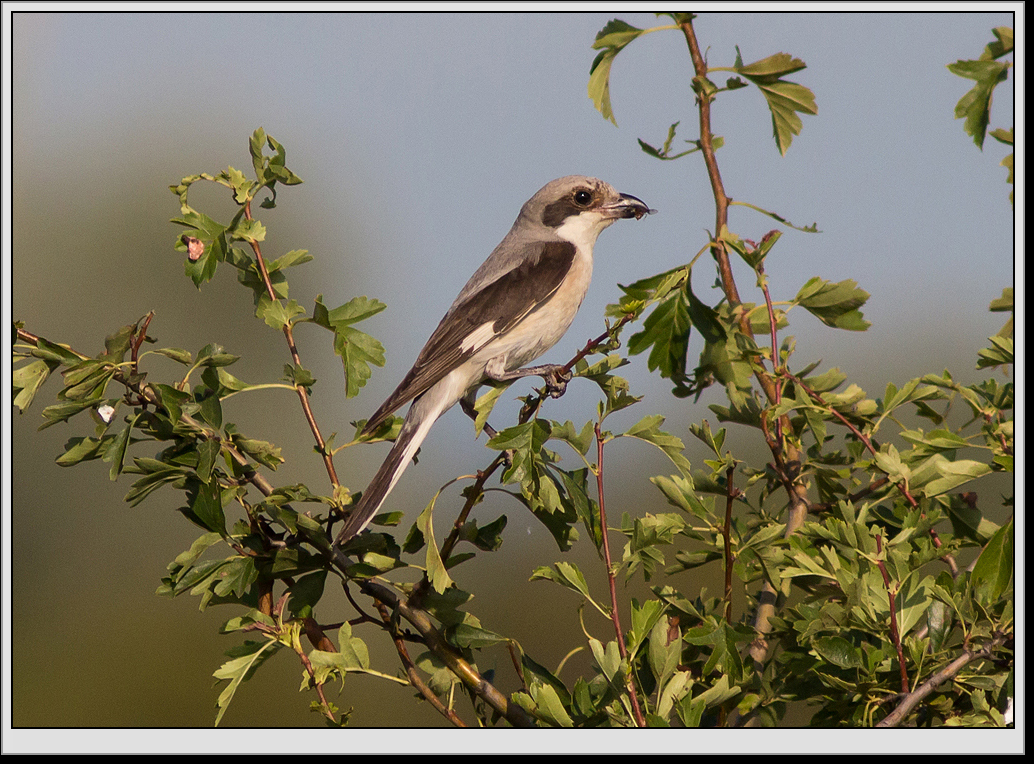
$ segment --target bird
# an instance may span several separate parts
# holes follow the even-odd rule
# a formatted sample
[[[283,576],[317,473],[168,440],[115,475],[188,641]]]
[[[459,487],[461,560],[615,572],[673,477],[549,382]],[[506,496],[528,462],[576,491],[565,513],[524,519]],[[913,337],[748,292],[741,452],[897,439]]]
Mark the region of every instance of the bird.
[[[356,503],[335,541],[342,546],[366,528],[412,459],[435,421],[459,401],[467,414],[474,416],[473,399],[481,384],[509,381],[528,376],[543,376],[551,394],[558,395],[566,383],[561,365],[525,366],[552,347],[568,330],[587,292],[593,268],[593,248],[599,234],[618,219],[642,217],[653,212],[640,198],[616,191],[612,185],[593,177],[573,175],[552,180],[535,193],[522,207],[510,231],[466,283],[396,389],[366,422],[359,437],[375,432],[399,407],[412,402],[398,435],[382,465]]]

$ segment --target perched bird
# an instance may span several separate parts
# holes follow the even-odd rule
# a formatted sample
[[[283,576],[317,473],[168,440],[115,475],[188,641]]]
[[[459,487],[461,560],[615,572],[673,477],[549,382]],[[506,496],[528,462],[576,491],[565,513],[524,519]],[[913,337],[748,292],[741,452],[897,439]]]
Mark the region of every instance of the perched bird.
[[[593,247],[600,232],[620,218],[639,218],[654,211],[638,198],[618,192],[600,179],[569,175],[549,182],[524,204],[509,233],[471,277],[424,346],[411,370],[365,425],[363,434],[374,432],[396,409],[412,401],[399,435],[383,463],[351,513],[336,540],[341,545],[362,531],[369,523],[409,463],[435,421],[461,399],[468,414],[473,412],[473,399],[479,386],[488,381],[505,381],[527,376],[542,376],[557,390],[567,381],[559,378],[560,365],[523,367],[553,346],[567,332],[586,293],[591,279]]]

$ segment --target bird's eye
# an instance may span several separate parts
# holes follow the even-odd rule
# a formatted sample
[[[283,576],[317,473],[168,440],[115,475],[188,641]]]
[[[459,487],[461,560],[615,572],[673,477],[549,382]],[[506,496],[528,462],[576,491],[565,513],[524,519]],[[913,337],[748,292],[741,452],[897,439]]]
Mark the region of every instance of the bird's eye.
[[[576,204],[580,206],[588,206],[592,199],[592,195],[588,190],[580,189],[575,192],[573,197]]]

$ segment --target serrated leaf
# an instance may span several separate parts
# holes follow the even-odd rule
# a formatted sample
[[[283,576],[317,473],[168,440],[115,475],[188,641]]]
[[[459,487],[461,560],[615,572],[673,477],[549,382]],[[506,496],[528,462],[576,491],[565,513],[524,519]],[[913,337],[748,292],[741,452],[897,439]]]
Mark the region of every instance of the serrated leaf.
[[[267,295],[263,295],[259,298],[256,310],[256,316],[261,319],[272,328],[280,330],[291,323],[296,316],[305,314],[305,310],[293,299],[286,303],[280,300],[271,300]]]
[[[771,112],[774,136],[780,153],[785,156],[794,136],[800,133],[802,123],[796,112],[816,115],[817,109],[814,94],[807,88],[796,83],[784,81],[781,77],[806,68],[806,63],[785,53],[778,53],[746,66],[735,66],[736,72],[750,80],[762,91]]]
[[[13,391],[13,404],[24,412],[28,407],[41,387],[48,378],[51,372],[58,368],[58,363],[41,359],[21,366],[13,370],[11,376]]]
[[[868,328],[870,324],[864,320],[858,308],[865,304],[869,296],[867,292],[858,288],[856,282],[850,279],[835,283],[814,276],[803,286],[794,299],[795,303],[801,305],[828,326],[855,331],[862,331]]]
[[[279,642],[271,641],[259,642],[247,641],[244,645],[228,652],[232,659],[224,664],[212,674],[218,680],[228,680],[230,684],[220,693],[217,703],[218,711],[214,726],[218,726],[240,684],[252,676],[259,666],[267,660],[280,646]]]
[[[960,60],[946,66],[953,73],[964,78],[975,80],[976,84],[959,100],[955,108],[955,119],[964,118],[964,131],[973,138],[975,144],[982,149],[990,119],[990,111],[993,91],[997,84],[1006,80],[1010,63],[993,60]]]

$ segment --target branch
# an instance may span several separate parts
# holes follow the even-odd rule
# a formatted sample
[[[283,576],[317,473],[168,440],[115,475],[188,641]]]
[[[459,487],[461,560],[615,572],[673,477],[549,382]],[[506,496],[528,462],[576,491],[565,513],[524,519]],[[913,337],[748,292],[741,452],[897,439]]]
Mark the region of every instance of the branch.
[[[712,244],[712,253],[716,261],[723,290],[732,308],[742,305],[733,275],[727,249],[722,240],[722,232],[727,229],[729,205],[731,201],[725,191],[715,154],[711,128],[711,97],[707,92],[707,64],[702,54],[690,19],[680,24],[688,45],[695,72],[694,82],[700,119],[700,146],[711,184],[716,206],[715,235]],[[788,498],[789,506],[784,538],[795,534],[806,518],[808,506],[806,485],[797,482],[800,455],[795,448],[780,437],[774,438],[769,435],[763,416],[762,422],[767,442]],[[750,654],[759,673],[768,650],[766,635],[770,629],[769,620],[775,613],[779,595],[770,582],[764,581],[759,594],[754,626],[759,636],[751,643]],[[773,404],[779,399],[778,386],[761,366],[756,366],[754,374],[769,402]],[[739,323],[741,332],[748,337],[752,336],[749,317],[744,311],[739,311]],[[790,430],[789,418],[782,418],[778,426],[780,433]],[[773,365],[777,367],[777,357],[773,356]]]
[[[301,385],[295,385],[295,390],[299,397],[306,420],[317,444],[317,450],[322,456],[330,480],[335,490],[340,485],[333,462],[333,458],[320,431],[319,427],[312,412],[307,389]],[[248,240],[253,252],[264,284],[268,295],[273,302],[278,302],[278,298],[272,285],[264,259],[257,241]],[[297,367],[301,367],[300,356],[293,335],[293,331],[290,320],[283,325],[283,332],[288,344],[293,363]],[[244,205],[244,212],[247,220],[252,220],[250,201]]]
[[[462,728],[468,727],[452,709],[445,706],[437,696],[425,683],[420,676],[418,671],[409,654],[403,638],[392,624],[391,614],[383,603],[378,602],[376,606],[386,627],[390,632],[397,651],[405,669],[409,680],[413,687],[417,689],[421,696],[455,726]]]
[[[375,600],[397,609],[419,632],[429,650],[436,654],[461,680],[472,691],[516,727],[534,727],[534,721],[522,708],[512,703],[480,674],[450,646],[435,628],[428,613],[411,605],[389,587],[373,581],[358,581],[360,588]],[[247,481],[267,497],[274,493],[274,487],[266,478],[256,471],[253,464],[230,443],[220,438],[204,425],[186,414],[181,414],[179,421],[201,436],[219,442],[221,450],[244,471]],[[313,544],[344,577],[348,578],[349,561],[328,539],[309,535],[305,539]],[[120,369],[111,378],[136,394],[149,404],[164,410],[160,400],[151,388],[129,379]],[[36,346],[41,338],[19,327],[16,334],[20,340]],[[73,354],[85,360],[89,357],[70,349]]]
[[[607,575],[611,602],[611,617],[615,630],[616,638],[621,658],[628,666],[626,682],[637,726],[641,728],[647,726],[639,704],[637,692],[633,679],[633,672],[620,622],[614,571],[612,565],[609,545],[603,486],[604,480],[604,444],[599,423],[594,427],[597,444],[597,468],[596,472],[603,552]]]
[[[901,685],[901,693],[908,692],[909,683],[905,659],[897,624],[895,596],[891,580],[884,561],[881,559],[877,561],[877,566],[882,576],[888,597],[889,607],[889,627],[892,640],[898,656]],[[876,536],[877,555],[882,554],[882,536],[879,532]]]
[[[938,686],[953,678],[968,664],[978,659],[990,658],[995,648],[999,647],[1004,641],[1004,637],[997,637],[978,650],[965,649],[959,657],[929,679],[912,692],[905,695],[900,704],[886,717],[874,726],[878,728],[884,728],[897,727],[919,703],[936,690]]]

